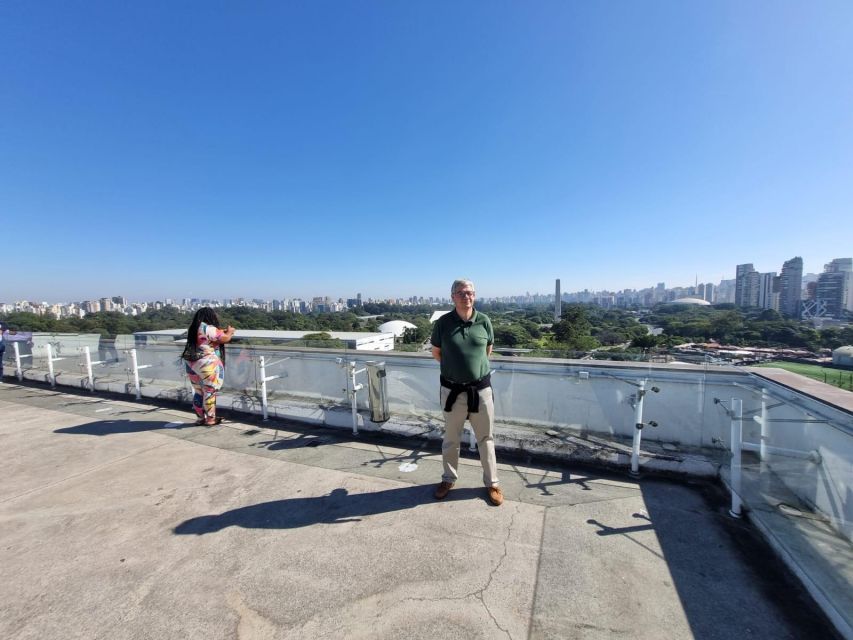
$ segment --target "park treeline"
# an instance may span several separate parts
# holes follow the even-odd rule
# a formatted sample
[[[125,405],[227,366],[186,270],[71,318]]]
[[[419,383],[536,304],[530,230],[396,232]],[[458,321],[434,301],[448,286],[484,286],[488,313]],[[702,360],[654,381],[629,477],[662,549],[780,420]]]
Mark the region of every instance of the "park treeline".
[[[823,348],[830,349],[853,344],[853,326],[839,327],[829,327],[819,330],[806,323],[786,318],[776,311],[767,309],[739,309],[730,304],[707,307],[687,307],[669,304],[656,307],[644,318],[647,323],[663,328],[664,340],[677,338],[692,342],[704,342],[713,340],[722,344],[745,346],[787,347],[815,351]]]
[[[89,314],[82,318],[72,317],[58,319],[50,315],[38,315],[30,313],[12,313],[0,316],[11,328],[22,331],[47,332],[94,333],[107,337],[144,331],[187,328],[195,312],[184,312],[172,306],[160,309],[147,311],[134,317],[117,312],[102,312]],[[377,331],[381,320],[363,318],[353,313],[327,313],[305,314],[279,311],[267,312],[260,309],[245,307],[231,307],[215,309],[223,326],[230,324],[241,329],[309,331],[323,332],[334,331]]]
[[[788,347],[813,351],[853,344],[853,327],[816,329],[805,323],[785,318],[773,310],[739,309],[730,304],[702,307],[662,304],[647,311],[612,309],[583,304],[564,304],[560,320],[555,323],[552,308],[543,305],[525,307],[503,303],[480,303],[477,308],[489,314],[494,324],[496,346],[528,350],[533,355],[559,355],[596,349],[622,350],[627,352],[669,347],[686,342],[716,342],[729,345],[766,347]],[[369,303],[355,312],[317,313],[304,314],[239,307],[216,309],[222,323],[245,329],[306,331],[318,333],[336,331],[377,331],[380,324],[388,320],[401,319],[416,325],[402,337],[400,348],[418,349],[429,337],[431,328],[429,317],[437,308],[429,305],[411,306]],[[27,313],[12,313],[0,316],[11,328],[23,331],[48,332],[94,333],[107,337],[143,331],[183,328],[189,325],[193,313],[166,306],[134,316],[113,312],[92,313],[82,318],[58,318]],[[651,335],[646,325],[661,328],[661,335]]]

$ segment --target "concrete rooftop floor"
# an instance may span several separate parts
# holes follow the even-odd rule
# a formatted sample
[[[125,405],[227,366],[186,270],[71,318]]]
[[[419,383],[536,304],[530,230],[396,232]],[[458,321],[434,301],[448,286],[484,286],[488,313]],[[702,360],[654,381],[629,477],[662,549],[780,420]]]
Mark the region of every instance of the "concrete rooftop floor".
[[[725,494],[714,484],[628,478],[587,469],[499,457],[506,502],[496,509],[486,502],[477,459],[464,460],[461,482],[444,502],[430,497],[441,470],[439,443],[365,435],[355,439],[343,431],[290,424],[230,421],[216,428],[194,427],[190,411],[178,407],[53,391],[43,387],[0,384],[0,446],[3,476],[0,486],[0,639],[287,638],[694,638],[836,638],[820,611],[747,523],[728,518]]]

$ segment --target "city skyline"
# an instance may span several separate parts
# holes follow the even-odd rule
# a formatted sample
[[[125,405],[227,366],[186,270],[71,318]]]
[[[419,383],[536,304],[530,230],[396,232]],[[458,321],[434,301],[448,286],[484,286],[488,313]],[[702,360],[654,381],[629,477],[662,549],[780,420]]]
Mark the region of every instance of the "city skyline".
[[[735,264],[753,263],[758,271],[777,271],[791,256],[802,256],[805,272],[817,273],[833,258],[849,256],[853,225],[853,41],[849,37],[853,4],[835,1],[804,5],[724,0],[710,4],[654,2],[637,5],[472,2],[457,7],[383,2],[209,7],[207,3],[3,3],[0,7],[0,206],[4,230],[1,300],[87,300],[114,291],[135,299],[329,297],[444,297],[453,278],[471,277],[483,298],[551,291],[558,277],[565,291],[642,289],[660,282],[683,287],[734,278]]]
[[[161,295],[148,298],[135,298],[122,293],[114,295],[93,295],[78,299],[48,300],[41,298],[25,298],[13,300],[0,299],[0,305],[12,305],[24,302],[42,305],[79,305],[111,299],[123,299],[126,305],[162,303],[187,306],[188,301],[224,303],[230,305],[244,303],[255,304],[285,301],[300,301],[312,303],[322,300],[335,303],[359,300],[370,303],[402,302],[407,304],[414,300],[421,300],[428,303],[451,303],[449,292],[443,295],[430,295],[414,293],[385,296],[366,294],[360,291],[343,295],[331,295],[316,291],[308,296],[292,295],[277,295],[255,296],[242,295],[226,296]],[[722,301],[737,303],[736,282],[738,277],[736,269],[734,277],[711,281],[697,280],[691,284],[672,285],[662,281],[641,288],[623,287],[607,289],[594,289],[587,287],[570,291],[562,290],[561,299],[570,301],[586,294],[592,296],[604,294],[616,295],[660,290],[685,295],[698,295],[704,292],[706,286],[711,285],[715,299],[720,285],[727,285],[726,295],[731,298]],[[502,295],[485,295],[478,291],[478,298],[482,300],[499,301],[519,300],[524,298],[555,299],[554,284],[558,279],[552,280],[551,291],[529,290]],[[804,269],[801,276],[803,293],[808,282],[817,283],[820,272],[812,272]],[[849,258],[835,258],[824,263],[823,268],[835,271],[836,263],[851,262]],[[751,306],[770,306],[756,299]],[[759,274],[763,276],[775,275],[775,271]],[[750,263],[736,267],[753,267]],[[757,277],[760,270],[752,269]]]

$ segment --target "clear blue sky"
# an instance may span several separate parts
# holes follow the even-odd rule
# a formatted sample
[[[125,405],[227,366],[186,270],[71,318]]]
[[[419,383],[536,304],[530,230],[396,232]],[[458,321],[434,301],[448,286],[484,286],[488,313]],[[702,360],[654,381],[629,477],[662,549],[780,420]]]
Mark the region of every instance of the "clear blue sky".
[[[474,278],[481,297],[550,290],[559,276],[564,290],[642,288],[664,280],[669,287],[733,277],[737,263],[752,262],[759,271],[778,271],[783,261],[800,254],[807,272],[819,272],[831,258],[853,256],[853,3],[816,1],[466,2],[179,2],[7,1],[0,3],[0,211],[4,232],[0,300],[75,300],[122,294],[134,299],[193,296],[236,297],[445,295],[454,276]]]

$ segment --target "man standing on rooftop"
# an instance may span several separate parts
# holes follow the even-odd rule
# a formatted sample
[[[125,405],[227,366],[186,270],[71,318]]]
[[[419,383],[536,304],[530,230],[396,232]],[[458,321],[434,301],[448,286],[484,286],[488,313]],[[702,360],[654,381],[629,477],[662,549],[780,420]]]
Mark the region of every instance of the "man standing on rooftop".
[[[465,278],[453,282],[450,293],[456,308],[437,320],[434,324],[431,339],[433,357],[440,362],[440,400],[444,411],[445,431],[442,446],[443,470],[442,480],[435,491],[435,498],[440,500],[446,497],[458,478],[460,443],[465,420],[469,419],[478,443],[484,481],[490,502],[496,506],[502,504],[503,496],[498,483],[493,433],[494,423],[494,405],[488,356],[492,353],[494,338],[493,328],[489,317],[474,308],[475,292],[473,283]]]

